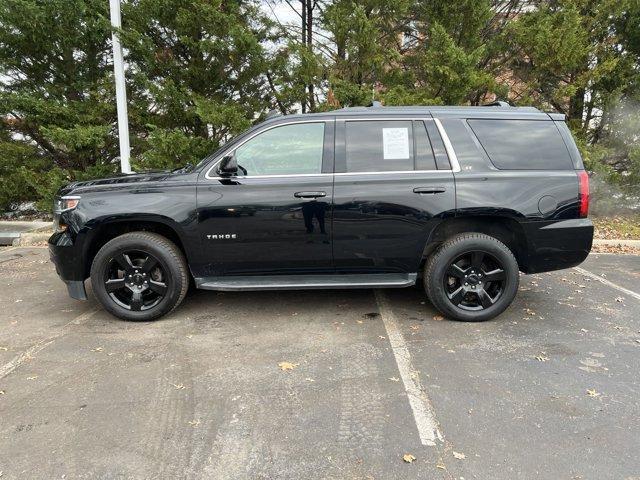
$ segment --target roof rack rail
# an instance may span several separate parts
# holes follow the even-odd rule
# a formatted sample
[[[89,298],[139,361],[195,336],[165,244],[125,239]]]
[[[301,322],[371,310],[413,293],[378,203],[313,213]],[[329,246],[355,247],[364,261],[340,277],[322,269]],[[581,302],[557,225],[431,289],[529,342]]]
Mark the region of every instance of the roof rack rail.
[[[507,102],[505,101],[501,101],[495,100],[497,101],[489,102],[491,103],[482,104],[482,106],[491,107],[508,107],[512,106]]]

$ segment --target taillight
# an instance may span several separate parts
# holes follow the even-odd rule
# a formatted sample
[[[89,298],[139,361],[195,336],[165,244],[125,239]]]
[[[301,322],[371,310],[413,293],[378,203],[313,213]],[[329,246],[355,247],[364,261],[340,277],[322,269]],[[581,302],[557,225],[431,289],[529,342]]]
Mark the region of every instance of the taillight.
[[[589,177],[587,172],[583,170],[578,171],[579,186],[579,218],[585,218],[588,216],[589,204]]]

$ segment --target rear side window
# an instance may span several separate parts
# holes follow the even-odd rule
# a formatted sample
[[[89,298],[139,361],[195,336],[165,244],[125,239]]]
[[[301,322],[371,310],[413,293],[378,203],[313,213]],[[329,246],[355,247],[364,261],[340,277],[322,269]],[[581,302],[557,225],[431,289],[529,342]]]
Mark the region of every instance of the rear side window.
[[[573,165],[566,146],[558,130],[553,121],[519,120],[468,120],[468,123],[494,165],[499,169],[516,170],[538,169],[543,170],[558,170],[573,169]]]

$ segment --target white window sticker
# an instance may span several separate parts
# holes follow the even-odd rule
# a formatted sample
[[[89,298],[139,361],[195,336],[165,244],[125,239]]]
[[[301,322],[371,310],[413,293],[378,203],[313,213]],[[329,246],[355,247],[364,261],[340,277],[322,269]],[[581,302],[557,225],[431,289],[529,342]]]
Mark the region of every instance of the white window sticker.
[[[408,128],[383,128],[383,144],[384,160],[401,159],[410,159]]]

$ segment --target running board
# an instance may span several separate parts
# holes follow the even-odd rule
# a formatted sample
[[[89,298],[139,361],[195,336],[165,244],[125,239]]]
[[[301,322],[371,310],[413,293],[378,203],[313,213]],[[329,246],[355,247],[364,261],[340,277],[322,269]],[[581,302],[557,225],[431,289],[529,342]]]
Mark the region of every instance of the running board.
[[[231,276],[195,278],[197,288],[209,290],[228,291],[286,290],[309,289],[362,288],[400,288],[415,285],[418,273],[400,274],[343,274],[321,275],[280,275],[258,276]]]

